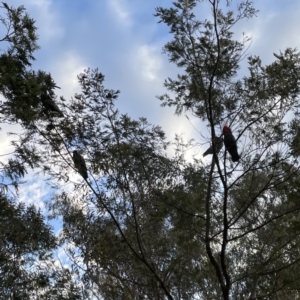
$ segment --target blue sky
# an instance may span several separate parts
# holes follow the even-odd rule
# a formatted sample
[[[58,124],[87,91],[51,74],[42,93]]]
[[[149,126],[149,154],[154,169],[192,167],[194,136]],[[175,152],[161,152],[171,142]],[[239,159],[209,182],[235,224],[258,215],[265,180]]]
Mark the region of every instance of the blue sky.
[[[76,75],[86,68],[98,68],[106,77],[106,87],[122,90],[118,103],[121,111],[126,112],[135,117],[146,116],[150,122],[161,125],[171,137],[180,132],[190,135],[194,130],[184,118],[173,117],[172,109],[160,108],[160,102],[154,97],[165,92],[163,81],[167,76],[176,77],[177,68],[169,63],[166,55],[162,54],[162,47],[170,38],[167,27],[163,24],[157,24],[158,19],[153,16],[156,6],[171,7],[172,1],[168,0],[153,0],[149,1],[133,0],[76,0],[72,1],[50,0],[10,0],[8,4],[13,6],[24,5],[28,12],[36,21],[38,29],[40,49],[36,54],[35,68],[40,68],[51,73],[61,89],[57,93],[69,99],[78,89]],[[288,46],[297,47],[299,43],[298,33],[300,5],[299,1],[265,0],[256,2],[256,6],[260,11],[258,17],[248,21],[243,21],[236,27],[237,37],[244,31],[253,37],[253,41],[248,53],[261,56],[267,64],[273,59],[272,53],[280,49],[284,50]],[[197,9],[200,17],[207,17],[209,12],[207,5],[200,3]],[[173,125],[176,120],[176,129]],[[238,1],[232,1],[234,5]]]
[[[160,125],[166,131],[168,139],[173,139],[175,133],[184,134],[186,138],[194,138],[200,143],[206,142],[195,129],[205,133],[205,126],[195,119],[191,119],[192,125],[183,114],[181,117],[174,116],[173,108],[161,108],[160,103],[155,96],[167,92],[163,86],[164,79],[169,76],[174,78],[179,71],[175,66],[170,64],[166,55],[162,53],[162,46],[171,39],[168,28],[163,24],[158,24],[158,19],[153,16],[156,6],[171,7],[172,0],[69,0],[10,0],[6,2],[11,6],[24,5],[31,17],[35,19],[38,30],[40,50],[35,54],[36,60],[34,68],[50,72],[61,90],[57,90],[58,96],[62,95],[67,99],[79,91],[76,76],[86,68],[98,68],[106,77],[105,84],[106,88],[119,89],[121,93],[118,102],[118,106],[121,112],[127,113],[134,118],[146,117],[150,123]],[[254,38],[248,54],[261,56],[265,64],[274,61],[273,52],[283,51],[287,47],[300,48],[299,30],[300,26],[300,0],[255,0],[255,5],[260,11],[257,17],[251,20],[240,22],[234,30],[237,38],[242,38],[242,31]],[[38,203],[43,208],[41,201],[45,196],[45,187],[42,179],[30,175],[29,181],[20,191],[22,201]],[[205,4],[199,3],[197,13],[200,18],[208,17],[209,10]],[[2,146],[8,143],[4,126],[1,134]],[[207,145],[194,150],[201,156]],[[11,152],[9,148],[1,147],[0,154]],[[233,5],[238,2],[234,0]]]

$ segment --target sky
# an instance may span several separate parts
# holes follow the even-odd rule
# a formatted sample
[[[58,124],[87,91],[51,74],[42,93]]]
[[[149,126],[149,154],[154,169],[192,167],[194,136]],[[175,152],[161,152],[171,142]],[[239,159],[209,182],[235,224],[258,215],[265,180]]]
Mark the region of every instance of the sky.
[[[98,68],[106,77],[104,87],[122,91],[117,103],[121,113],[128,113],[132,118],[146,117],[150,123],[161,126],[166,133],[169,140],[173,139],[176,134],[183,134],[186,139],[194,138],[201,143],[206,142],[199,134],[205,132],[205,125],[198,120],[193,118],[187,119],[183,114],[179,117],[174,115],[174,109],[168,107],[162,108],[156,96],[167,92],[163,85],[164,80],[168,77],[175,78],[177,74],[181,72],[175,65],[170,64],[166,55],[162,53],[162,46],[171,39],[168,28],[153,16],[156,7],[161,6],[167,8],[172,6],[172,0],[68,0],[8,0],[8,4],[15,7],[24,5],[30,16],[35,19],[38,30],[40,49],[35,55],[34,69],[41,69],[51,73],[57,84],[61,89],[57,91],[58,96],[64,96],[67,100],[76,93],[80,91],[76,76],[86,68]],[[274,59],[273,52],[283,51],[288,47],[300,49],[299,29],[300,25],[300,0],[254,0],[255,7],[260,11],[255,19],[241,21],[234,30],[236,38],[241,39],[243,32],[252,37],[252,43],[247,53],[249,55],[258,55],[262,58],[263,64],[270,64]],[[20,199],[27,203],[36,203],[39,208],[44,209],[43,200],[46,196],[46,188],[42,178],[35,177],[30,174],[26,185],[20,189]],[[197,15],[201,19],[209,17],[209,10],[206,4],[200,1],[196,11]],[[9,151],[9,147],[3,147],[10,141],[3,130],[1,134],[1,144],[0,155]],[[202,154],[207,145],[195,150]],[[237,1],[233,0],[232,5],[236,6]],[[242,72],[247,71],[245,66]]]

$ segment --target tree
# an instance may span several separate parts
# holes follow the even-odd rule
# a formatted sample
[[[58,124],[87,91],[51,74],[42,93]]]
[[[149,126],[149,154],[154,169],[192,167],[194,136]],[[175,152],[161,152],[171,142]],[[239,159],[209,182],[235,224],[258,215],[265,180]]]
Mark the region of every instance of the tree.
[[[55,260],[53,259],[52,252],[57,246],[57,240],[51,231],[50,226],[45,224],[44,217],[33,206],[25,208],[24,204],[17,204],[1,193],[0,198],[0,272],[1,276],[0,281],[0,297],[3,299],[54,299],[53,297],[61,299],[84,299],[78,287],[74,286],[69,270],[55,266]]]
[[[177,115],[185,109],[208,123],[212,140],[221,131],[222,123],[228,122],[244,146],[242,150],[242,160],[237,164],[232,165],[225,155],[221,157],[214,154],[208,176],[205,213],[206,219],[205,230],[205,247],[208,258],[216,273],[213,280],[218,283],[224,299],[257,299],[282,295],[295,299],[299,298],[298,282],[299,242],[297,224],[299,204],[291,199],[298,187],[291,188],[290,183],[297,179],[299,170],[299,160],[293,156],[295,149],[291,143],[292,128],[293,122],[282,122],[288,112],[294,111],[297,120],[299,97],[299,53],[292,49],[288,49],[283,53],[275,54],[276,61],[270,65],[263,67],[259,57],[248,57],[250,76],[235,79],[240,62],[244,57],[246,38],[241,42],[233,40],[232,28],[240,19],[254,16],[256,12],[250,1],[241,1],[236,8],[236,12],[220,10],[221,0],[208,1],[212,9],[212,19],[201,22],[196,20],[193,10],[197,1],[177,1],[171,9],[158,8],[156,16],[170,27],[173,40],[165,45],[165,51],[177,66],[184,69],[184,75],[178,75],[176,80],[168,79],[164,85],[176,95],[174,99],[166,95],[159,97],[163,105],[175,106]],[[215,181],[220,189],[216,192],[212,187]],[[207,297],[214,295],[212,291]]]
[[[0,16],[0,21],[6,31],[5,35],[0,41],[5,50],[0,56],[0,93],[6,100],[1,102],[0,111],[0,122],[8,124],[20,124],[23,129],[34,127],[34,120],[40,120],[51,124],[55,124],[45,110],[45,105],[43,99],[45,93],[55,99],[54,89],[57,87],[50,74],[40,70],[36,72],[30,67],[34,58],[33,53],[38,49],[35,22],[25,11],[23,5],[17,8],[9,7],[4,1],[1,9],[5,11],[6,16]],[[7,163],[1,161],[1,168],[3,175],[1,182],[1,187],[5,192],[10,185],[13,185],[17,188],[19,182],[27,171],[27,168],[36,168],[39,157],[36,155],[35,146],[25,147],[29,143],[24,142],[20,144],[12,142],[15,149],[14,153],[14,157],[9,159]]]
[[[181,75],[165,81],[165,85],[175,96],[164,95],[159,98],[164,106],[174,107],[177,114],[187,111],[204,122],[209,128],[208,140],[212,141],[221,136],[224,123],[230,126],[239,146],[240,161],[233,163],[224,147],[218,154],[214,142],[211,162],[205,163],[196,159],[190,164],[185,159],[185,151],[189,146],[178,138],[172,143],[167,142],[161,127],[150,125],[144,117],[136,121],[119,112],[115,106],[119,92],[104,87],[104,75],[97,70],[87,69],[77,77],[83,91],[62,105],[65,119],[43,114],[42,95],[54,93],[55,83],[46,76],[38,75],[34,79],[40,79],[35,98],[37,102],[26,106],[29,111],[27,119],[17,110],[11,114],[7,111],[7,119],[20,122],[25,128],[15,144],[17,148],[30,149],[36,145],[33,154],[23,158],[25,163],[36,157],[34,168],[45,173],[57,191],[51,202],[50,209],[53,217],[63,217],[63,229],[60,239],[71,261],[74,288],[80,285],[85,294],[107,299],[264,299],[278,297],[299,299],[299,186],[299,123],[298,119],[299,91],[299,53],[291,48],[275,56],[275,62],[264,67],[259,57],[248,57],[249,76],[238,78],[238,69],[249,40],[245,37],[241,42],[234,40],[232,31],[238,20],[255,16],[256,11],[249,1],[240,1],[235,11],[230,10],[231,1],[226,1],[227,7],[221,10],[219,0],[206,1],[212,8],[211,20],[198,21],[193,12],[198,0],[177,0],[172,8],[157,8],[156,17],[169,26],[173,39],[163,47],[171,61],[181,68]],[[1,92],[7,99],[7,105],[20,98],[11,95],[24,95],[4,81]],[[72,156],[73,150],[81,152],[89,177],[80,175]],[[176,147],[176,156],[168,157],[166,149],[172,145]],[[288,112],[294,112],[293,120],[286,121]]]
[[[44,216],[33,206],[27,207],[23,204],[17,202],[17,197],[11,197],[18,188],[28,168],[34,168],[38,166],[39,159],[34,146],[27,147],[29,141],[24,140],[22,144],[13,140],[14,151],[8,159],[1,161],[0,205],[0,299],[86,299],[88,295],[79,289],[79,284],[74,282],[72,271],[59,264],[59,260],[53,255],[53,251],[57,249],[58,245],[57,239],[54,235],[50,226],[46,224]],[[2,2],[1,10],[6,11],[6,17],[0,16],[0,21],[7,31],[5,35],[0,41],[7,46],[0,56],[0,94],[5,97],[0,106],[0,122],[8,124],[20,124],[24,131],[35,126],[34,121],[39,120],[48,122],[49,115],[42,114],[42,93],[46,91],[53,96],[54,83],[50,75],[42,71],[34,72],[31,68],[31,63],[34,59],[33,53],[38,47],[36,43],[37,37],[34,22],[25,11],[24,7],[13,8]],[[15,191],[10,188],[11,184],[15,187]]]

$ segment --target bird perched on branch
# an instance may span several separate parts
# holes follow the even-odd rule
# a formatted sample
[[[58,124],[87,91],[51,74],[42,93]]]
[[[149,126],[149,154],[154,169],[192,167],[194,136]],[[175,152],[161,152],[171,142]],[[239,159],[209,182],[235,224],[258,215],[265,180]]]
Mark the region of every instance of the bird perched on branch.
[[[55,128],[55,125],[53,123],[49,123],[46,127],[46,130],[49,131],[50,131]]]
[[[41,96],[41,98],[43,106],[44,106],[47,111],[49,111],[56,112],[60,117],[64,117],[64,115],[52,98],[49,95],[45,94]]]
[[[234,162],[237,162],[240,158],[240,157],[237,151],[237,144],[235,139],[232,133],[230,128],[226,125],[223,127],[224,141],[225,147],[228,151],[232,158],[233,163]]]
[[[88,177],[87,169],[86,164],[84,158],[77,152],[79,151],[74,150],[73,153],[73,161],[76,168],[81,176],[85,179],[89,178]]]
[[[214,145],[216,153],[218,154],[220,151],[223,145],[223,138],[221,137],[215,137],[214,141]],[[203,153],[203,157],[207,156],[205,155],[213,154],[213,145],[212,145]]]

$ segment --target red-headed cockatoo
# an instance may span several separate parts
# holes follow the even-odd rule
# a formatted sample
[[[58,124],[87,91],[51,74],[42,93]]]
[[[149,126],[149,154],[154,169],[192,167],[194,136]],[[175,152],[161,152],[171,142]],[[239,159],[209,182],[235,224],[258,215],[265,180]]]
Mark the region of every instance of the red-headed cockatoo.
[[[232,158],[233,163],[234,162],[237,162],[240,158],[240,157],[237,151],[237,146],[236,141],[232,133],[230,128],[226,125],[223,128],[224,139],[224,143],[225,147],[228,151]]]
[[[215,141],[214,145],[216,153],[218,154],[220,151],[223,145],[223,138],[221,137],[215,137]],[[205,155],[213,154],[213,147],[212,145],[203,153],[203,157],[207,156]]]

